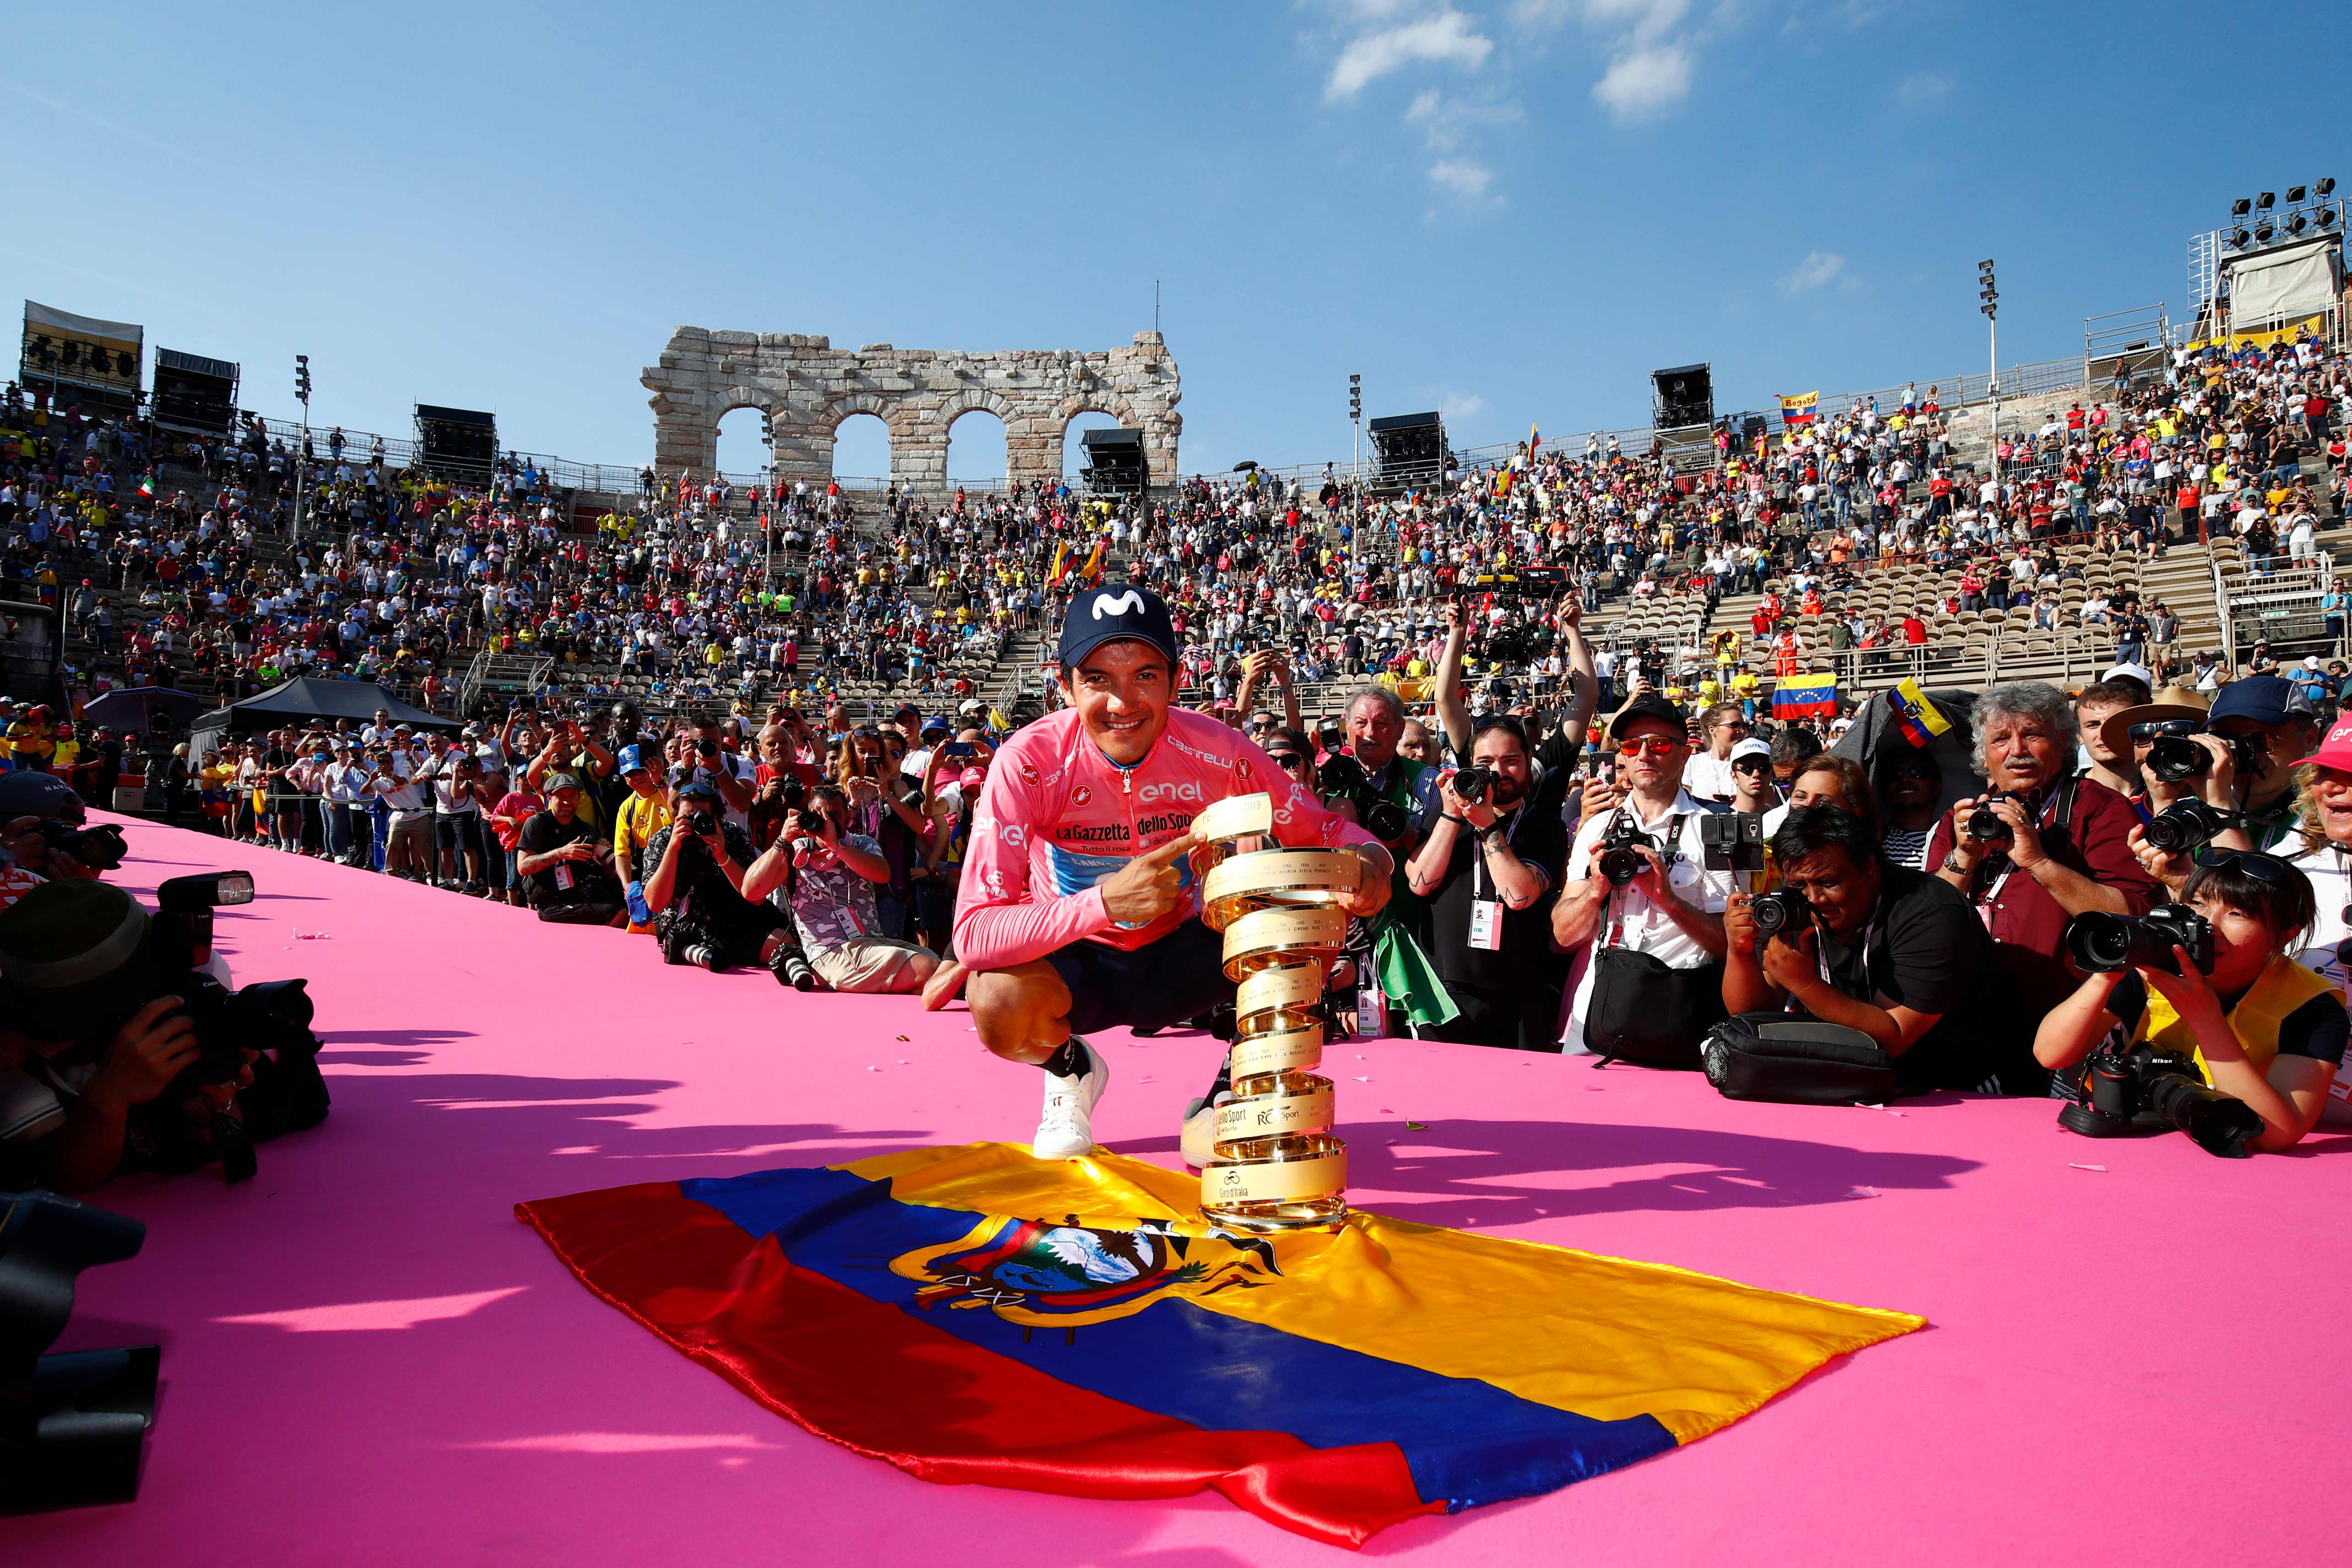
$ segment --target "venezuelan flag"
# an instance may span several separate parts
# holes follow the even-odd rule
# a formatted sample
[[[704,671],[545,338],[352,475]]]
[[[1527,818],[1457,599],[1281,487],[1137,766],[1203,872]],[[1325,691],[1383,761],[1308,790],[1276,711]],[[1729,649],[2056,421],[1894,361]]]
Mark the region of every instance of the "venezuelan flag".
[[[627,1186],[517,1205],[589,1289],[780,1415],[920,1478],[1099,1498],[1173,1498],[1211,1487],[1274,1524],[1349,1547],[1402,1519],[1546,1492],[1693,1441],[1749,1413],[1835,1356],[1924,1326],[1924,1319],[1755,1289],[1682,1270],[1355,1214],[1340,1229],[1261,1238],[1212,1228],[1196,1213],[1197,1183],[1175,1172],[1113,1155],[1044,1163],[1008,1144],[915,1150],[847,1165]]]
[[[1930,746],[1933,737],[1950,730],[1950,722],[1914,679],[1908,677],[1885,694],[1891,715],[1899,731],[1915,749],[1926,750]]]
[[[1785,677],[1779,680],[1772,694],[1773,717],[1777,721],[1834,713],[1837,708],[1835,678],[1833,674],[1817,673]]]

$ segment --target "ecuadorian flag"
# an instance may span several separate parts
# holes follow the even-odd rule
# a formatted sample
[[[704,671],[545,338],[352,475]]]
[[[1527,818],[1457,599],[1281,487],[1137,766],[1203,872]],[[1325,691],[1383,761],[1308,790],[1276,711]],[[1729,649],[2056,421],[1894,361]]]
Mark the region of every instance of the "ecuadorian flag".
[[[1891,715],[1898,731],[1914,748],[1924,750],[1930,746],[1933,737],[1949,731],[1951,723],[1913,679],[1907,678],[1885,693]]]
[[[1837,706],[1835,676],[1828,673],[1787,676],[1777,682],[1772,697],[1773,718],[1778,721],[1835,713]]]
[[[1923,1326],[1924,1319],[1774,1292],[1666,1268],[1356,1214],[1337,1230],[1262,1237],[1214,1229],[1198,1215],[1195,1180],[1117,1155],[1044,1163],[1008,1144],[915,1150],[851,1164],[629,1186],[520,1205],[517,1209],[592,1290],[769,1408],[815,1433],[921,1478],[1099,1498],[1173,1498],[1211,1487],[1272,1523],[1350,1547],[1402,1519],[1545,1492],[1694,1441],[1749,1413],[1833,1357]]]

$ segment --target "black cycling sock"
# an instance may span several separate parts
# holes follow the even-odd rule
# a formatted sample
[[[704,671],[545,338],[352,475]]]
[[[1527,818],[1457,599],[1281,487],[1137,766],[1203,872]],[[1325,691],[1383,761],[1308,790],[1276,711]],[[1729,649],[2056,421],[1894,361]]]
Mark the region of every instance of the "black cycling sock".
[[[1078,1037],[1073,1034],[1054,1055],[1037,1064],[1047,1074],[1059,1077],[1076,1076],[1087,1069],[1088,1063],[1087,1052]]]
[[[1211,1086],[1202,1098],[1205,1104],[1213,1106],[1216,1103],[1218,1095],[1231,1091],[1232,1085],[1231,1055],[1229,1050],[1221,1054],[1218,1070]]]

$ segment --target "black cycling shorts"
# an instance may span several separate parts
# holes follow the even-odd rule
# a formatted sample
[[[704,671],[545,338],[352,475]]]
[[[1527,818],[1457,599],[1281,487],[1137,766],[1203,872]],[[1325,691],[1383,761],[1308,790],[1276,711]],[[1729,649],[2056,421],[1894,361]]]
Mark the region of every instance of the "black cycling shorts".
[[[1222,938],[1196,919],[1190,920],[1167,935],[1137,950],[1124,951],[1090,941],[1078,942],[1045,955],[1072,993],[1068,1024],[1074,1033],[1084,1034],[1108,1027],[1165,1028],[1231,999],[1233,987],[1222,972]]]

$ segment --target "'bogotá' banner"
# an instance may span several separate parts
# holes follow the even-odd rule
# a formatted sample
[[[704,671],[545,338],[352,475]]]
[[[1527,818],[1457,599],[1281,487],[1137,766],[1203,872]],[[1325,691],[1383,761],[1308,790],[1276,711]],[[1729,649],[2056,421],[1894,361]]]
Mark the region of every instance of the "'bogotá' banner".
[[[55,385],[90,388],[134,399],[140,390],[144,331],[141,325],[88,318],[26,300],[19,378],[27,388],[43,389]]]
[[[1781,395],[1779,399],[1784,426],[1809,425],[1816,418],[1816,407],[1820,395],[1817,390],[1800,395]]]

